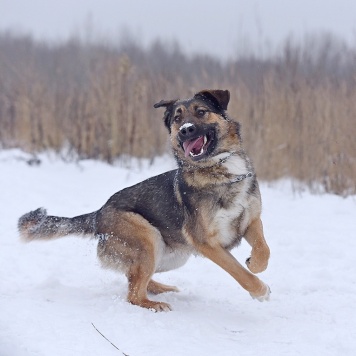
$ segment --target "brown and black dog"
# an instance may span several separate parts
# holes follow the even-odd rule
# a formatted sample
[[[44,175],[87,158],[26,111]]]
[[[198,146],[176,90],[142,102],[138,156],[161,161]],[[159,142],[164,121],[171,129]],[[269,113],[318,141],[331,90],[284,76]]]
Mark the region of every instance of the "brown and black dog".
[[[267,266],[270,252],[264,237],[261,220],[261,197],[253,166],[242,147],[239,124],[228,117],[226,111],[230,96],[228,90],[202,90],[189,99],[162,101],[154,105],[155,108],[165,107],[164,122],[169,132],[172,147],[179,169],[164,173],[122,190],[113,195],[102,208],[95,212],[71,218],[50,216],[41,208],[23,215],[19,220],[18,225],[21,236],[26,241],[52,239],[73,234],[90,236],[98,238],[98,256],[103,266],[123,272],[128,277],[128,302],[157,311],[172,310],[169,304],[148,299],[147,292],[155,294],[171,291],[178,291],[176,287],[164,285],[152,280],[153,273],[167,271],[182,266],[192,253],[207,257],[226,271],[253,297],[261,301],[269,299],[270,288],[252,273],[263,272]],[[240,264],[229,251],[240,243],[243,236],[252,248],[251,256],[245,261],[251,273]]]

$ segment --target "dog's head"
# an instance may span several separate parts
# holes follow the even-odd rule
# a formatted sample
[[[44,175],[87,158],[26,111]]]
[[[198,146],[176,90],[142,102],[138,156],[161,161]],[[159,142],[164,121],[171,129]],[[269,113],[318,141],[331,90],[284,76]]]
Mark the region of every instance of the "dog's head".
[[[193,161],[197,164],[202,165],[210,164],[214,160],[221,158],[239,149],[241,142],[239,131],[239,124],[228,118],[226,112],[230,97],[229,90],[204,90],[195,94],[192,98],[184,100],[163,100],[153,106],[156,108],[161,107],[166,107],[163,119],[165,124],[169,131],[173,150],[178,161]]]

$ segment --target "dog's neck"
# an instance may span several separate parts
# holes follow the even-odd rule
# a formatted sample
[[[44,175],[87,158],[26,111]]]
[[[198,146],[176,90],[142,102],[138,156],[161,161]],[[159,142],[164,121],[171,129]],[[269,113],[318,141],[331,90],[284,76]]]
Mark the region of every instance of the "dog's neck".
[[[231,158],[235,155],[236,155],[236,151],[230,151],[232,152],[227,152],[224,154],[223,152],[224,157],[220,158],[219,159],[217,163],[214,164],[216,165],[223,165],[221,164],[225,163]]]
[[[205,181],[204,177],[208,176],[210,177],[214,177],[216,180],[214,184],[229,184],[238,183],[244,180],[244,179],[252,177],[254,174],[253,169],[249,170],[248,167],[247,162],[238,155],[236,151],[230,151],[232,152],[227,152],[212,165],[203,166],[191,164],[188,166],[184,165],[180,165],[180,169],[183,174],[190,179],[191,179],[204,185],[203,182]],[[236,161],[234,162],[233,157]]]
[[[227,183],[228,184],[236,183],[240,182],[245,179],[248,178],[252,177],[254,174],[253,170],[248,170],[248,166],[246,161],[241,158],[237,153],[236,151],[231,151],[227,156],[220,159],[219,160],[216,164],[222,166],[226,163],[225,167],[232,176]],[[235,155],[238,160],[235,164],[231,164],[227,161],[230,161]],[[244,171],[246,172],[241,173],[239,172]]]

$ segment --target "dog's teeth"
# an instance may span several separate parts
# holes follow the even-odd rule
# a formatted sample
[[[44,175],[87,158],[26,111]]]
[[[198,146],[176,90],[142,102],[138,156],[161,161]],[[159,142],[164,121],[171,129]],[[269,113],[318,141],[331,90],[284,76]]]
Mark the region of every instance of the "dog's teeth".
[[[192,153],[194,152],[190,152],[190,156],[192,157],[196,157],[202,155],[204,152],[204,147],[202,147],[200,152],[197,154]]]
[[[188,154],[192,157],[196,157],[202,155],[204,152],[204,148],[208,140],[206,135],[204,135],[203,141],[203,145],[200,152],[196,154],[195,154],[192,152],[191,152]]]

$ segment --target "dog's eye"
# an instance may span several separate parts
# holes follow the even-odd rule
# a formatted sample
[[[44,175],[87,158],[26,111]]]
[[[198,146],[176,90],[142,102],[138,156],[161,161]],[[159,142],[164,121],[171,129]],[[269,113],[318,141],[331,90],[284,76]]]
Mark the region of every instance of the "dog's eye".
[[[174,121],[179,122],[181,118],[182,113],[182,109],[180,108],[178,108],[175,113],[174,120]]]
[[[206,111],[204,110],[200,110],[202,109],[198,110],[197,111],[196,113],[198,117],[203,117],[205,115]]]

